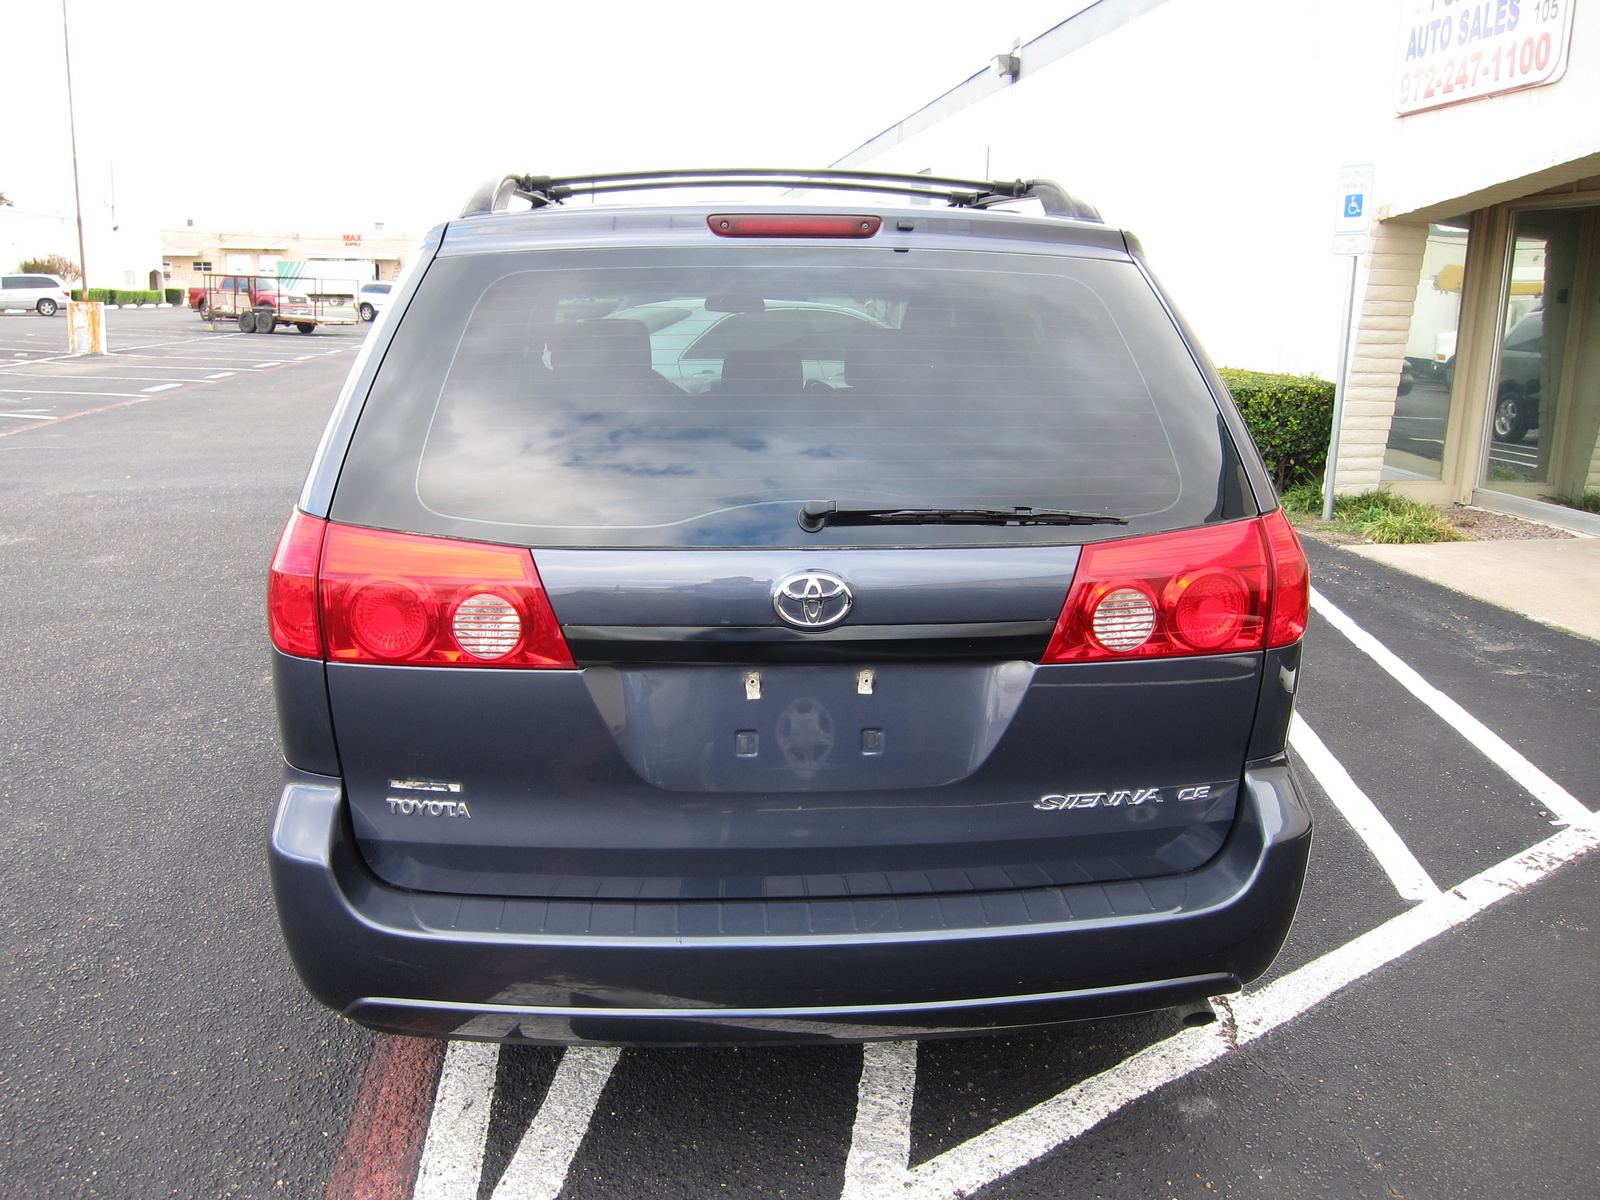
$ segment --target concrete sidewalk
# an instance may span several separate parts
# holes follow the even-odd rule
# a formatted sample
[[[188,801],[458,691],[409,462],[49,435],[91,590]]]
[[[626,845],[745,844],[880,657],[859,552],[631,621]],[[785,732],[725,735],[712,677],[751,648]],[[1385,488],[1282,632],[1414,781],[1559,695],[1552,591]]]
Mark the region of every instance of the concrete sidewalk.
[[[1540,622],[1600,641],[1600,538],[1580,538],[1569,540],[1480,541],[1413,545],[1350,545],[1345,549],[1479,599],[1512,610]]]

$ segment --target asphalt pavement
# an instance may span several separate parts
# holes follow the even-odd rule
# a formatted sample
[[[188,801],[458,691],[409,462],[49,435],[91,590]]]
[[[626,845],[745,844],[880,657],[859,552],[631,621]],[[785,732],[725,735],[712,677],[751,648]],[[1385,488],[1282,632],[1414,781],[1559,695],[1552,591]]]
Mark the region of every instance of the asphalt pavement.
[[[278,771],[261,615],[264,567],[363,328],[251,335],[210,330],[182,310],[110,312],[111,357],[64,359],[64,321],[0,315],[0,604],[7,668],[0,676],[0,911],[9,1002],[0,1038],[0,1197],[657,1198],[1282,1197],[1586,1196],[1600,1171],[1596,1134],[1600,833],[1588,815],[1599,803],[1600,647],[1332,547],[1309,546],[1319,600],[1307,643],[1294,745],[1319,820],[1304,903],[1281,960],[1205,1030],[1184,1030],[1169,1013],[991,1039],[726,1050],[579,1050],[378,1038],[315,1006],[298,986],[277,937],[263,860]]]

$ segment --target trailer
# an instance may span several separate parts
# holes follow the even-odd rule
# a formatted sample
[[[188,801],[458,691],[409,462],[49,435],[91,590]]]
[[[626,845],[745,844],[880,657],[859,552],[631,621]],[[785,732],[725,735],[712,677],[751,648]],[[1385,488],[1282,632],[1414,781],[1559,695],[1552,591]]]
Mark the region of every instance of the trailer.
[[[196,307],[214,328],[218,320],[234,320],[241,332],[273,333],[279,325],[292,325],[302,334],[311,334],[318,325],[355,325],[359,319],[352,294],[348,296],[323,290],[323,280],[301,280],[292,285],[277,278],[256,276],[206,274]]]

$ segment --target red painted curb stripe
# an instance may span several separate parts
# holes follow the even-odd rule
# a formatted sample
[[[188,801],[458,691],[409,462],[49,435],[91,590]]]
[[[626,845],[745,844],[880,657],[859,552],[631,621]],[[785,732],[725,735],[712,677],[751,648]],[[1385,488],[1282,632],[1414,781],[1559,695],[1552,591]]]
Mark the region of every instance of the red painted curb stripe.
[[[324,1200],[407,1200],[411,1193],[425,1137],[445,1044],[433,1039],[378,1035],[364,1067],[342,1143],[328,1182]]]

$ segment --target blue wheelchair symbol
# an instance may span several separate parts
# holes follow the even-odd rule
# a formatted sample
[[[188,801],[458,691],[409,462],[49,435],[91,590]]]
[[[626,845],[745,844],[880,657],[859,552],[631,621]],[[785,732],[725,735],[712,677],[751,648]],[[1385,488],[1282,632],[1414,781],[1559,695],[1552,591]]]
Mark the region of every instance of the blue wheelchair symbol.
[[[1364,195],[1360,193],[1346,195],[1344,202],[1344,216],[1350,218],[1357,218],[1362,215],[1364,199]]]

